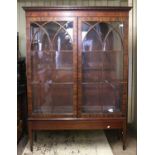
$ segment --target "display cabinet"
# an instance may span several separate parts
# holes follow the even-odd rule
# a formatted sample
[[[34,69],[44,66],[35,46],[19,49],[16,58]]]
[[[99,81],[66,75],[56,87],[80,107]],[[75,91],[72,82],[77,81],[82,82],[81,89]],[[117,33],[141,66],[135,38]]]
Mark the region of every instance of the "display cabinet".
[[[27,75],[28,109],[28,123],[31,151],[33,147],[33,133],[37,130],[80,130],[107,129],[117,129],[122,131],[123,148],[125,149],[126,134],[127,126],[128,71],[128,13],[131,8],[129,7],[74,7],[70,8],[64,7],[40,7],[24,7],[26,14],[27,53],[26,61]]]

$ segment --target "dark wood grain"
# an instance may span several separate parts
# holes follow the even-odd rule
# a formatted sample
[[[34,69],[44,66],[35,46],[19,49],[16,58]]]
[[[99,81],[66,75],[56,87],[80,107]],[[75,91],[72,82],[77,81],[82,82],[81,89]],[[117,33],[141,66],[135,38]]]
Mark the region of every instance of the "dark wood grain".
[[[31,126],[32,130],[87,130],[104,129],[121,129],[123,126],[123,120],[121,119],[116,120],[110,119],[108,120],[75,120],[60,120],[50,121],[46,120],[42,121],[29,121],[29,123]]]

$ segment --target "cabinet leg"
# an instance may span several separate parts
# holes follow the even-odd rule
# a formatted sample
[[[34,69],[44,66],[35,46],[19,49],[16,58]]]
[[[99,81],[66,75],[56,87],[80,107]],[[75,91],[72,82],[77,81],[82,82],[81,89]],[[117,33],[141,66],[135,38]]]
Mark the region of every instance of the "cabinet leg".
[[[120,140],[121,138],[121,130],[119,128],[117,131],[117,140]]]
[[[31,128],[29,126],[29,138],[30,146],[30,150],[33,151],[33,132]]]
[[[127,132],[127,126],[126,128],[127,124],[125,123],[124,122],[122,135],[124,137],[122,138],[123,144],[123,150],[127,149],[126,148],[126,144]]]
[[[34,134],[34,139],[36,143],[37,140],[37,131],[35,131]]]

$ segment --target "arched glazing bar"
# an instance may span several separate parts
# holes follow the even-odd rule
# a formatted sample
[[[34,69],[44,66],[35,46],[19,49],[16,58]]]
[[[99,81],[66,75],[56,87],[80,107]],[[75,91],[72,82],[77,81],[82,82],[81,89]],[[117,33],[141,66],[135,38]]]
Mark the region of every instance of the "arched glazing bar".
[[[98,36],[99,42],[102,48],[102,51],[104,51],[105,44],[107,39],[111,32],[115,32],[117,35],[118,33],[118,35],[120,39],[123,50],[124,50],[124,46],[121,34],[120,33],[117,29],[117,25],[118,26],[117,24],[115,27],[111,24],[107,22],[98,22],[91,26],[91,24],[87,23],[89,22],[84,21],[83,23],[89,25],[90,26],[92,27],[90,27],[82,40],[84,41],[86,37],[90,32],[92,29],[96,32],[97,36]],[[111,29],[109,29],[109,30],[103,39],[102,35],[102,31],[101,34],[95,29],[95,25],[96,26],[100,24],[104,24],[108,25]]]
[[[54,23],[57,23],[60,27],[61,29],[60,29],[59,29],[57,34],[58,34],[60,30],[63,29],[69,36],[72,41],[73,41],[72,37],[70,35],[64,27],[65,25],[69,23],[68,21],[66,24],[62,25],[57,22]],[[53,37],[53,41],[54,39],[56,35]]]
[[[123,51],[124,51],[124,45],[122,37],[120,33],[116,28],[118,25],[114,27],[112,24],[108,23],[107,23],[111,28],[107,33],[103,41],[103,49],[101,50],[104,50],[105,44],[106,41],[111,32],[113,32],[113,31],[117,33],[115,34],[118,34],[120,39]]]
[[[44,33],[46,36],[47,37],[50,48],[51,51],[52,49],[53,48],[51,43],[50,38],[45,28],[41,25],[36,22],[34,22],[30,24],[34,24],[38,26],[39,27],[38,31],[35,32],[32,37],[31,44],[32,45],[34,38],[37,33],[41,31],[44,32]]]
[[[66,25],[71,22],[66,22],[62,25],[56,21],[49,21],[51,22],[47,22],[41,25],[35,22],[31,23],[37,25],[39,28],[39,30],[35,32],[35,34],[33,34],[31,42],[31,45],[33,41],[35,36],[41,29],[46,35],[47,36],[50,47],[51,47],[50,50],[54,50],[54,43],[55,39],[61,30],[64,30],[64,34],[69,36],[69,38],[71,41],[72,43],[73,39],[71,35],[67,30],[66,28],[65,30],[65,25]],[[45,28],[46,24],[47,25],[51,23],[53,23],[58,25],[59,27],[58,31],[57,29],[53,37],[50,39],[50,37],[46,29]]]
[[[50,23],[54,23],[58,25],[59,27],[59,28],[55,33],[55,34],[51,40],[52,45],[53,44],[55,39],[59,32],[63,29],[65,32],[66,33],[68,34],[72,42],[73,40],[71,36],[67,30],[65,29],[65,25],[66,25],[72,21],[67,21],[62,25],[57,21],[49,21],[51,22],[47,22],[42,25],[45,26]]]
[[[95,26],[99,24],[99,23],[94,24],[96,25],[91,26],[91,24],[87,23],[89,22],[84,21],[83,23],[84,23],[92,27],[89,28],[83,39],[84,41],[86,37],[89,32],[93,29],[96,33],[99,38],[99,41],[102,47],[102,40],[100,34],[96,31]]]
[[[59,25],[60,26],[58,30],[56,32],[53,38],[52,37],[52,42],[53,44],[56,37],[62,28],[63,27],[69,22],[64,22],[66,23],[61,26]],[[71,37],[70,38],[71,40]]]

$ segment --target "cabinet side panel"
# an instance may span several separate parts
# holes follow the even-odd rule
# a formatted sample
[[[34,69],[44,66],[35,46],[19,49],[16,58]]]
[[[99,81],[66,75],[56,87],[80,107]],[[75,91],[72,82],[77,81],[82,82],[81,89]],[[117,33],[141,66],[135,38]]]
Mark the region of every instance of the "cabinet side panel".
[[[31,83],[30,85],[31,81],[31,66],[30,59],[31,61],[30,48],[30,22],[29,17],[26,16],[26,68],[27,84],[27,89],[28,105],[28,115],[30,116],[32,112],[32,94]],[[27,16],[27,13],[26,14]]]

